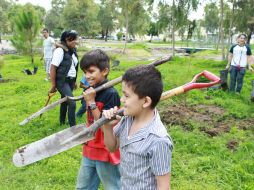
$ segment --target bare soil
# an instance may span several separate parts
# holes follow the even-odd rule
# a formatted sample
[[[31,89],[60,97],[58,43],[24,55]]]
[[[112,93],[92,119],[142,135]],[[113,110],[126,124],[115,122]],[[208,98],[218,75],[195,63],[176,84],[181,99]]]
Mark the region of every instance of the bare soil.
[[[164,106],[159,108],[160,112],[161,118],[164,124],[169,125],[178,125],[189,131],[193,130],[193,125],[197,125],[201,132],[202,131],[206,132],[211,137],[219,135],[223,133],[226,133],[230,131],[231,127],[237,127],[242,130],[253,129],[254,127],[254,121],[250,119],[246,119],[226,118],[224,115],[225,109],[212,105],[199,105],[191,106],[181,103],[179,104],[169,105],[168,107]],[[228,146],[231,147],[231,145]]]

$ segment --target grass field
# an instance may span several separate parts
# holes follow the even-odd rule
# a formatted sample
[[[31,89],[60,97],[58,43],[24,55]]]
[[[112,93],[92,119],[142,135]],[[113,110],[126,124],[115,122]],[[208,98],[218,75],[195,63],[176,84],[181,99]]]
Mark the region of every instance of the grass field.
[[[254,79],[254,75],[247,70],[244,86],[240,96],[219,90],[193,90],[187,93],[165,101],[159,104],[158,108],[172,138],[174,143],[172,166],[171,188],[175,190],[205,190],[229,189],[236,190],[254,190],[254,104],[249,100],[251,89],[251,80]],[[3,76],[7,81],[0,84],[0,190],[63,190],[74,189],[81,158],[81,145],[53,157],[22,168],[17,168],[12,163],[12,156],[16,149],[22,146],[38,140],[68,127],[58,125],[59,107],[46,113],[40,118],[35,119],[23,127],[18,123],[44,106],[48,92],[51,83],[44,81],[45,74],[38,55],[35,60],[40,69],[36,75],[24,75],[21,71],[25,68],[32,69],[28,57],[16,55],[6,55],[5,64],[1,72]],[[210,60],[202,60],[192,56],[183,58],[177,57],[172,61],[158,67],[163,76],[164,90],[168,90],[184,84],[190,81],[194,75],[204,70],[208,70],[218,75],[220,70],[224,68],[227,63]],[[147,64],[147,61],[130,60],[127,56],[116,56],[121,62],[119,67],[111,71],[109,79],[117,78],[128,68],[140,64]],[[140,54],[150,55],[149,51],[144,50],[140,47],[134,46],[131,50],[135,56]],[[51,102],[58,100],[60,96],[56,94]],[[77,88],[75,95],[80,95],[82,90]],[[85,122],[85,118],[76,120],[79,123]],[[120,93],[120,84],[115,87]],[[218,133],[211,133],[212,130],[218,130]],[[79,78],[81,78],[81,71],[79,70]],[[77,102],[78,109],[81,102]]]

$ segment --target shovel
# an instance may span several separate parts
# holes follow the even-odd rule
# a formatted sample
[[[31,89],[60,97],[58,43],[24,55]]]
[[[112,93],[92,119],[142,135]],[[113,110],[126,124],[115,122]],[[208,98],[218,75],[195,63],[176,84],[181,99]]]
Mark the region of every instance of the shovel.
[[[45,108],[47,106],[52,96],[54,96],[56,92],[51,93],[50,91],[48,94],[48,97],[46,102],[44,106]],[[40,114],[40,119],[42,115],[43,114]]]
[[[114,119],[116,118],[114,117],[110,120],[108,120],[103,115],[100,119],[93,123],[90,127],[86,128],[86,124],[82,124],[71,127],[51,135],[40,140],[24,146],[16,150],[13,156],[13,162],[15,166],[20,167],[25,166],[46,158],[50,157],[67,150],[71,148],[86,142],[95,138],[95,134],[98,129],[104,124]],[[198,74],[194,77],[192,81],[184,85],[162,93],[161,100],[164,100],[177,95],[188,91],[193,89],[206,88],[214,85],[220,83],[220,78],[211,73],[207,71],[203,71],[202,73]],[[197,79],[202,76],[204,76],[212,82],[204,83],[196,83]],[[116,115],[123,115],[123,109],[119,109]]]
[[[68,99],[71,100],[77,101],[82,99],[83,97],[83,95],[75,97],[69,97],[67,96],[51,104],[44,107],[38,111],[22,121],[22,122],[19,123],[19,125],[24,125],[30,121],[31,120],[39,116],[43,113],[47,111],[52,109],[58,105],[68,100]],[[122,80],[122,76],[119,77],[108,82],[96,88],[95,89],[96,92],[98,92],[105,89],[113,86],[121,82]],[[148,65],[151,65],[157,66],[159,65],[167,62],[171,60],[172,57],[170,55],[169,57],[163,58],[159,60],[153,62]]]

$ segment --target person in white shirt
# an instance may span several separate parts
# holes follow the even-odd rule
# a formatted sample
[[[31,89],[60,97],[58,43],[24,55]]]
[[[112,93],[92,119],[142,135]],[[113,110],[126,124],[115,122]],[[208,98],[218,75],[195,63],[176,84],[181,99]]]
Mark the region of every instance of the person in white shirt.
[[[43,42],[43,53],[41,59],[41,61],[44,57],[44,65],[46,73],[46,77],[45,79],[47,82],[50,78],[50,66],[53,54],[53,51],[55,47],[55,42],[53,38],[49,36],[49,34],[48,29],[44,28],[42,32],[43,33],[43,37],[45,38]]]
[[[50,69],[51,87],[48,93],[54,93],[57,89],[60,93],[62,98],[66,96],[73,96],[72,90],[77,88],[76,81],[78,70],[78,57],[76,51],[76,47],[78,36],[77,32],[73,30],[69,30],[71,31],[66,31],[62,33],[61,38],[61,44],[57,44],[58,47],[54,51]],[[62,103],[60,107],[60,125],[65,124],[65,120],[67,111],[68,108],[68,121],[70,126],[76,125],[75,114],[76,104],[74,100],[69,100]]]
[[[228,63],[225,70],[229,70],[230,74],[230,86],[229,90],[232,92],[237,92],[235,93],[240,94],[243,85],[243,81],[245,74],[247,65],[250,71],[254,71],[253,70],[251,66],[251,55],[252,55],[250,47],[246,44],[246,40],[247,36],[244,34],[240,34],[237,38],[238,44],[233,45],[230,49],[228,59]]]

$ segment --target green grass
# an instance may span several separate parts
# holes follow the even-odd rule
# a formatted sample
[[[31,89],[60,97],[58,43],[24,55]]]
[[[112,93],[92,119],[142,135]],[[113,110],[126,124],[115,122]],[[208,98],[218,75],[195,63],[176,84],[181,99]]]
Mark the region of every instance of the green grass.
[[[81,145],[48,159],[43,160],[28,166],[20,168],[15,167],[12,163],[12,156],[16,149],[22,146],[38,140],[54,133],[68,127],[69,126],[59,126],[58,119],[59,111],[59,107],[46,113],[40,118],[35,119],[24,126],[19,126],[19,122],[38,110],[44,105],[47,97],[47,92],[50,87],[50,83],[44,81],[45,75],[42,64],[39,60],[39,56],[34,60],[39,67],[38,74],[31,76],[24,75],[21,71],[24,68],[32,69],[28,57],[12,55],[4,56],[5,60],[5,64],[1,72],[5,79],[12,79],[7,83],[0,83],[0,153],[1,157],[0,162],[0,190],[7,190],[11,189],[16,190],[74,189],[81,158]],[[212,138],[205,133],[200,131],[201,123],[190,120],[188,124],[192,129],[188,132],[178,125],[167,126],[174,143],[171,184],[172,189],[179,190],[191,189],[195,190],[240,189],[249,190],[254,189],[254,123],[249,130],[241,130],[232,124],[229,134],[228,132]],[[220,117],[223,119],[236,119],[240,121],[243,119],[254,118],[254,104],[250,102],[249,98],[251,89],[251,79],[253,79],[253,75],[247,71],[244,86],[241,96],[239,96],[218,90],[193,90],[187,93],[162,102],[157,109],[184,102],[189,106],[204,105],[214,105],[224,109],[225,113]],[[191,81],[194,75],[204,70],[208,70],[216,74],[225,67],[226,62],[220,62],[209,60],[202,60],[192,57],[181,58],[177,57],[172,61],[158,67],[162,74],[164,83],[164,89],[167,90],[180,86]],[[115,55],[121,62],[120,66],[115,70],[110,71],[109,79],[115,78],[123,74],[125,70],[138,64],[148,64],[144,61],[131,60],[125,55]],[[146,46],[141,44],[135,44],[130,50],[136,56],[150,56],[149,51],[146,51]],[[227,142],[233,139],[236,140],[239,144],[236,150],[232,151],[227,148]],[[58,100],[61,97],[57,94],[52,98],[51,102]],[[76,96],[81,95],[82,89],[78,89],[74,92]],[[85,118],[76,120],[80,123],[85,122]],[[120,93],[121,86],[117,84],[116,88]],[[81,70],[79,70],[79,79],[81,76]],[[81,102],[77,102],[78,109]],[[204,98],[207,96],[211,97],[208,99]]]

